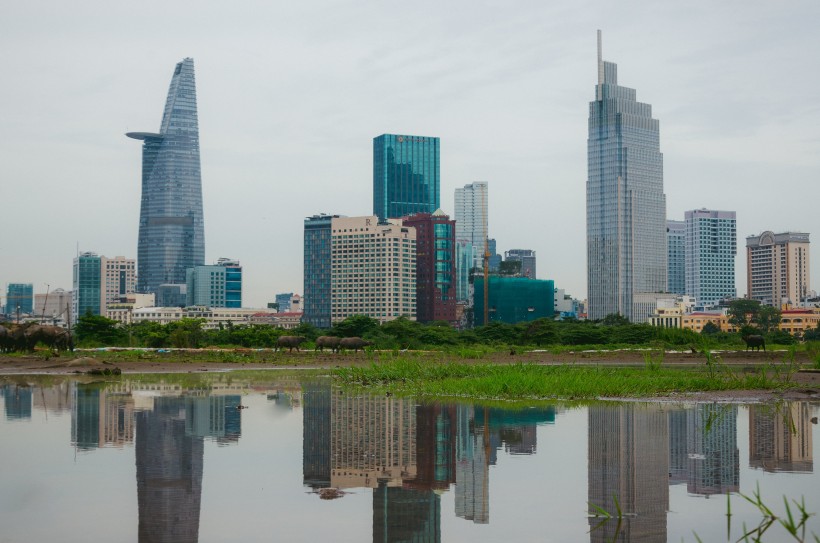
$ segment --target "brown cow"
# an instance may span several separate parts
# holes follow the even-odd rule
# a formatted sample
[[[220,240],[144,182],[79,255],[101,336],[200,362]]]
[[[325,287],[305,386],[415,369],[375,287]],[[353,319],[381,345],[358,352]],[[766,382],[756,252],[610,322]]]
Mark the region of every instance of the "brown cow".
[[[350,349],[354,349],[356,352],[360,349],[362,349],[367,346],[373,345],[373,343],[369,341],[364,340],[359,337],[349,337],[347,338],[342,338],[339,345],[339,350]]]
[[[279,350],[283,348],[289,348],[289,352],[292,352],[295,347],[298,353],[299,350],[299,346],[302,342],[306,341],[306,338],[302,336],[282,336],[277,339],[277,346],[276,350]]]
[[[321,336],[316,339],[316,350],[324,351],[323,350],[325,347],[330,348],[334,352],[338,351],[341,338],[333,336]]]

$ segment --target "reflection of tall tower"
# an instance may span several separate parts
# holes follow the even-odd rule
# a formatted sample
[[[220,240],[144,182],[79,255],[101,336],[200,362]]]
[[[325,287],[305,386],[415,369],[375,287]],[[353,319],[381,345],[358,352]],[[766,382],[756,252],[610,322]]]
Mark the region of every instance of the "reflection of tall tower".
[[[308,381],[303,384],[303,484],[312,488],[325,488],[330,486],[331,474],[330,448],[331,442],[331,385],[329,379],[321,381]]]
[[[474,432],[474,408],[470,406],[458,405],[457,410],[456,462],[455,509],[456,516],[467,520],[471,520],[477,524],[487,524],[489,520],[489,460],[485,452],[483,428],[476,427]]]
[[[455,482],[455,452],[456,410],[455,406],[449,406],[443,407],[439,404],[416,406],[416,477],[410,481],[405,481],[405,486],[417,489],[432,490],[436,489],[447,490],[451,483]]]
[[[31,419],[32,409],[32,391],[30,387],[22,387],[15,385],[4,385],[2,389],[4,401],[5,418],[9,420],[26,419]]]
[[[590,542],[633,541],[666,541],[666,513],[669,501],[667,484],[669,463],[667,414],[656,406],[648,407],[628,405],[619,407],[588,407],[588,466],[589,502],[613,513],[617,510],[614,500],[616,498],[625,516],[618,532],[618,524],[613,519],[590,531]],[[590,518],[590,526],[595,527],[600,519]]]
[[[676,409],[668,411],[669,436],[669,485],[686,483],[688,479],[688,469],[687,410],[681,409]]]
[[[373,494],[373,542],[414,542],[435,543],[441,541],[440,526],[441,513],[439,495],[431,490],[418,490],[388,486],[386,481],[380,481]]]
[[[813,455],[812,432],[810,421],[810,405],[805,402],[791,402],[778,410],[765,406],[749,406],[749,435],[750,467],[770,471],[813,472]]]
[[[367,396],[355,397],[340,394],[331,396],[331,486],[338,488],[365,487],[375,488],[381,479],[387,479],[391,485],[400,485],[403,479],[413,479],[416,474],[416,420],[413,402],[405,399]]]
[[[137,413],[136,462],[139,520],[139,542],[197,542],[198,535],[203,467],[203,438],[186,431],[186,399],[177,397],[156,397],[153,411],[142,411]]]
[[[687,489],[689,493],[702,495],[723,494],[739,491],[739,452],[737,446],[737,405],[698,404],[694,409],[687,410],[688,460],[688,480]]]
[[[78,449],[85,450],[96,448],[102,444],[101,440],[102,434],[100,420],[102,398],[100,386],[92,385],[78,384],[74,392],[74,403],[72,411],[71,430],[72,442]]]

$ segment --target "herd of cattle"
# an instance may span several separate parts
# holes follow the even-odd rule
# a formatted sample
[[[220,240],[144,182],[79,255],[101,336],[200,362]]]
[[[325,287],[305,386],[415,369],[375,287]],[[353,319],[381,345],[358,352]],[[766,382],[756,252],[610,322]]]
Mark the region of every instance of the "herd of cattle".
[[[66,329],[56,326],[44,325],[33,323],[28,323],[19,325],[0,326],[0,352],[6,352],[24,351],[33,352],[38,343],[56,351],[67,350],[73,350],[73,341],[70,332]],[[341,338],[333,336],[319,336],[315,342],[315,349],[321,351],[328,347],[333,352],[348,350],[357,351],[373,344],[359,337],[351,337]],[[282,336],[277,339],[276,350],[290,349],[300,351],[300,345],[308,339],[303,336]],[[766,350],[764,336],[757,335],[743,336],[747,349]]]
[[[20,325],[0,326],[0,352],[7,352],[24,351],[33,352],[38,342],[56,351],[73,350],[73,343],[71,335],[67,329],[56,326],[26,323]]]
[[[26,323],[19,325],[0,325],[0,352],[32,352],[39,343],[56,351],[73,350],[73,342],[70,332],[66,329],[57,326],[43,325],[32,323]],[[357,351],[373,344],[359,337],[342,338],[330,336],[320,336],[316,341],[316,350],[322,351],[326,348],[330,348],[334,352],[345,350],[352,350]],[[303,336],[282,336],[277,339],[276,350],[286,349],[299,351],[300,345],[308,339]]]
[[[315,342],[315,350],[324,351],[325,348],[330,348],[333,352],[337,352],[350,349],[357,351],[373,344],[372,342],[364,340],[359,337],[353,337],[341,338],[333,336],[319,336]],[[277,341],[277,349],[282,349],[287,348],[291,351],[295,348],[298,352],[300,344],[307,340],[304,336],[280,336]]]

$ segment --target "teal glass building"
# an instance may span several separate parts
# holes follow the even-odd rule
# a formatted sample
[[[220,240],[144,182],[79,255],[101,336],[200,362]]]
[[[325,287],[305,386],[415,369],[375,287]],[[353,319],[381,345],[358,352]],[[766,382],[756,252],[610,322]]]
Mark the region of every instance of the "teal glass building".
[[[306,218],[304,224],[304,305],[302,321],[310,324],[319,328],[331,328],[331,284],[332,248],[331,231],[332,220],[335,216],[322,214]]]
[[[26,314],[31,314],[33,311],[33,284],[29,283],[9,283],[7,289],[5,312],[9,315],[15,316],[19,312],[21,315]]]
[[[73,268],[72,321],[76,323],[78,318],[87,314],[100,315],[102,306],[105,299],[105,294],[102,290],[102,258],[97,254],[90,252],[84,252],[75,258]]]
[[[138,245],[138,292],[157,293],[161,284],[182,284],[186,282],[186,269],[204,264],[205,251],[196,93],[193,59],[187,58],[176,65],[170,86],[159,133],[129,132],[128,137],[143,141],[142,170],[142,190]]]
[[[440,206],[440,138],[433,137],[384,134],[373,139],[373,214],[384,220],[391,218],[398,218],[424,212],[433,214]]]
[[[532,321],[542,318],[554,319],[554,280],[539,280],[522,277],[491,276],[489,278],[489,321],[511,324]],[[476,326],[484,326],[484,278],[479,276],[474,279],[474,322]]]
[[[603,61],[601,55],[601,35],[598,31],[598,81],[595,100],[589,105],[588,138],[587,224],[588,317],[594,320],[618,313],[634,322],[642,322],[649,316],[644,305],[635,302],[638,294],[667,292],[666,200],[663,191],[663,159],[659,146],[659,121],[653,118],[651,105],[636,101],[636,90],[618,85],[616,64]]]
[[[221,308],[242,308],[242,268],[239,262],[228,259],[220,259],[216,265],[198,266],[186,270],[186,306],[201,306]]]

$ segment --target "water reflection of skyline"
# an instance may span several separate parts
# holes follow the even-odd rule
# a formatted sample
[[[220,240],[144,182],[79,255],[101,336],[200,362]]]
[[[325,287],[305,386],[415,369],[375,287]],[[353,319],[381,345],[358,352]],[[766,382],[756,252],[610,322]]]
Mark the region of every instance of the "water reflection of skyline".
[[[440,495],[454,487],[455,516],[479,524],[489,523],[489,467],[496,463],[498,450],[503,449],[510,454],[533,454],[537,451],[536,425],[555,422],[555,407],[518,411],[478,408],[468,405],[416,404],[414,400],[389,396],[353,396],[331,387],[329,381],[306,382],[303,391],[303,484],[315,490],[365,488],[373,488],[373,541],[438,541],[440,537]]]
[[[329,379],[317,379],[264,386],[238,382],[186,389],[179,385],[120,381],[115,384],[84,384],[68,380],[46,387],[0,384],[6,420],[19,425],[38,412],[70,416],[70,443],[79,451],[89,452],[102,447],[135,447],[139,541],[194,541],[198,539],[206,440],[221,445],[238,444],[242,434],[241,394],[265,393],[272,411],[285,414],[302,409],[302,484],[313,490],[368,488],[372,493],[372,536],[374,541],[440,541],[443,508],[455,517],[477,525],[490,524],[490,467],[498,463],[500,452],[510,457],[538,454],[539,425],[555,424],[561,408],[508,410],[467,405],[416,404],[414,400],[387,396],[354,396],[331,387]],[[620,525],[589,519],[590,541],[666,541],[671,486],[691,496],[708,496],[739,492],[741,477],[737,404],[602,404],[586,407],[588,501],[614,512],[619,506],[625,515]],[[813,473],[812,418],[818,407],[805,402],[745,406],[748,424],[748,468],[771,472]]]

